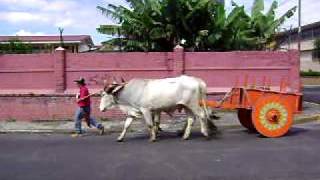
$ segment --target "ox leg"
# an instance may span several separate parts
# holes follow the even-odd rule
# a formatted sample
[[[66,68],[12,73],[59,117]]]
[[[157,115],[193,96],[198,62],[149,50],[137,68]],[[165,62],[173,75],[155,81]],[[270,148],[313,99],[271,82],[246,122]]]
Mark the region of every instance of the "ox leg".
[[[201,112],[198,114],[200,114],[199,118],[201,127],[201,132],[205,137],[209,137],[207,122],[207,119],[204,111],[202,109],[198,112]]]
[[[183,137],[184,134],[188,124],[188,117],[187,120],[184,124],[182,129],[177,131],[178,136]]]
[[[201,132],[205,137],[209,137],[209,135],[207,125],[207,121],[206,116],[204,110],[200,107],[197,107],[193,108],[192,112],[193,112],[197,119],[199,119],[201,128]]]
[[[127,130],[131,124],[134,119],[133,117],[127,117],[125,121],[124,127],[122,132],[118,138],[117,139],[118,142],[122,142],[124,138],[127,131]]]
[[[152,117],[152,112],[148,109],[142,109],[141,111],[144,116],[145,121],[147,126],[148,126],[148,128],[150,135],[150,139],[148,139],[152,142],[156,141],[156,127],[154,125]]]
[[[190,136],[191,132],[191,128],[192,128],[194,122],[194,118],[192,116],[188,116],[187,118],[187,122],[186,127],[184,131],[183,139],[186,140],[188,140]]]
[[[160,128],[160,116],[161,116],[160,112],[155,112],[154,111],[153,116],[154,123],[156,134],[160,133],[158,132],[163,130]]]

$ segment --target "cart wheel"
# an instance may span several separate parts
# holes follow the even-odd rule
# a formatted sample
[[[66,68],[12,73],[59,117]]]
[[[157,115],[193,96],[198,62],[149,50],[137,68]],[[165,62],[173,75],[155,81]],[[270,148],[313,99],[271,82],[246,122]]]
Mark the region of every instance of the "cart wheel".
[[[255,127],[252,121],[252,110],[244,109],[238,109],[237,113],[239,121],[240,121],[241,125],[251,131],[256,131]]]
[[[293,117],[291,108],[290,107],[285,101],[278,96],[273,95],[271,96],[264,97],[257,101],[257,102],[253,108],[254,108],[252,114],[253,119],[253,123],[257,131],[261,134],[267,137],[278,137],[282,136],[287,133],[291,126]]]

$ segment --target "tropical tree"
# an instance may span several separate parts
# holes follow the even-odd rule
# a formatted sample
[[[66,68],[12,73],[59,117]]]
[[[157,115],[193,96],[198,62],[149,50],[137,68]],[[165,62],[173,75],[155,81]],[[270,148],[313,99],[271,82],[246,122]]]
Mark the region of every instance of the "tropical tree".
[[[183,38],[186,42],[182,45],[188,50],[205,51],[249,50],[254,49],[263,49],[274,40],[274,35],[279,27],[286,19],[291,17],[297,8],[295,6],[277,19],[275,15],[275,10],[278,6],[276,1],[273,2],[269,10],[264,14],[264,4],[263,0],[255,0],[250,16],[246,12],[244,6],[239,6],[233,2],[233,8],[230,13],[226,12],[224,4],[218,3],[212,0],[127,0],[129,7],[117,6],[110,4],[106,8],[100,6],[96,7],[105,15],[112,18],[116,21],[117,25],[101,25],[97,28],[98,32],[110,35],[117,35],[116,40],[106,42],[114,45],[119,44],[127,51],[171,51],[176,44],[180,43]]]
[[[263,14],[264,8],[264,1],[262,0],[255,0],[253,6],[251,13],[251,27],[249,28],[254,29],[253,34],[256,38],[257,45],[257,49],[263,49],[267,46],[271,44],[274,40],[276,32],[279,28],[285,21],[287,19],[294,15],[295,12],[297,7],[295,6],[290,9],[278,18],[276,18],[275,11],[277,9],[278,5],[277,1],[273,1],[273,2],[270,8],[267,12],[268,13]]]
[[[195,1],[185,0],[165,0],[161,1],[157,0],[127,0],[130,6],[130,8],[109,4],[106,8],[100,6],[96,7],[104,14],[114,19],[120,25],[101,25],[97,28],[98,32],[110,35],[118,35],[118,38],[122,39],[125,50],[145,50],[169,51],[183,39],[187,39],[186,47],[190,47],[194,46],[198,32],[207,27],[210,20],[211,13],[214,9],[215,2],[211,0],[199,0]]]

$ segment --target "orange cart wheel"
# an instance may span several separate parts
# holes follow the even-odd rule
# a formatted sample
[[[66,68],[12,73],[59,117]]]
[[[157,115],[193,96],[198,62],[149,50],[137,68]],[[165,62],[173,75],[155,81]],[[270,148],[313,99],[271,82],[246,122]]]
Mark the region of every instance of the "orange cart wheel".
[[[256,131],[255,127],[252,121],[252,110],[244,109],[238,109],[237,113],[239,121],[240,121],[241,125],[251,131]]]
[[[257,101],[257,102],[253,108],[252,116],[253,118],[253,123],[257,131],[261,134],[267,137],[280,137],[287,133],[291,126],[292,125],[293,117],[292,111],[289,105],[279,96],[272,95],[272,96],[263,97]]]

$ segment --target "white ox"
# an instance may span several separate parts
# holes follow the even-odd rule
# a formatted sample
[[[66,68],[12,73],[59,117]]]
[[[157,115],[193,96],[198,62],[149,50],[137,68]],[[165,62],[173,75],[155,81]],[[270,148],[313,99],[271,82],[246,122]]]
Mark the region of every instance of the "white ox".
[[[175,78],[155,79],[133,79],[125,83],[106,86],[102,95],[100,106],[100,110],[103,111],[115,107],[119,107],[127,116],[123,130],[118,139],[118,141],[122,141],[128,128],[134,119],[143,116],[150,132],[150,141],[155,141],[159,123],[160,113],[162,111],[167,112],[171,112],[178,108],[184,108],[188,117],[187,123],[183,137],[185,139],[189,138],[193,122],[193,118],[199,119],[201,124],[201,131],[204,136],[208,137],[209,135],[207,123],[208,123],[208,117],[206,107],[201,107],[199,103],[204,101],[206,97],[206,85],[202,79],[183,75]],[[153,117],[155,117],[156,122],[153,121]]]

